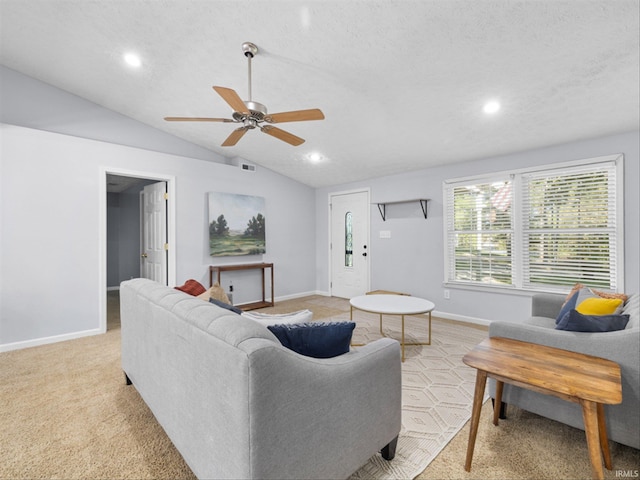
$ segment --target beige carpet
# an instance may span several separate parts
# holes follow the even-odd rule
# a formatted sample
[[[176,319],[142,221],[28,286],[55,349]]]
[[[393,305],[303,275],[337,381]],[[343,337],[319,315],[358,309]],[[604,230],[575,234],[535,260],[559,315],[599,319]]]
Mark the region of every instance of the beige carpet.
[[[107,334],[0,354],[0,479],[58,478],[63,479],[188,479],[195,478],[133,387],[126,387],[120,367],[118,321],[114,319]],[[508,419],[496,427],[489,422],[489,401],[484,408],[475,451],[472,472],[467,474],[463,468],[469,425],[464,427],[420,475],[418,479],[582,479],[591,477],[584,432],[516,409],[510,410]],[[344,300],[310,297],[299,301],[284,302],[266,311],[289,311],[304,308],[313,310],[316,319],[343,316],[349,307]],[[605,472],[606,478],[637,478],[640,461],[640,451],[611,443],[614,470]],[[434,320],[434,341],[438,334],[438,325],[457,325],[450,322]],[[407,359],[417,354],[408,349],[427,349],[431,347],[408,347]],[[117,306],[117,300],[110,295],[109,303]],[[459,335],[464,335],[464,327],[459,326]]]
[[[391,463],[376,455],[361,469],[352,476],[350,480],[413,478],[422,472],[426,467],[466,423],[470,419],[475,383],[475,370],[463,364],[462,357],[487,336],[486,329],[478,329],[435,320],[433,324],[431,345],[405,347],[405,361],[402,365],[402,425],[395,458]],[[355,310],[353,316],[356,326],[353,338],[354,343],[369,343],[381,337],[379,315]],[[405,317],[405,336],[407,343],[429,341],[428,319],[426,315]],[[383,316],[383,333],[397,339],[401,339],[401,322],[399,316]],[[331,318],[335,321],[351,319],[349,313]]]

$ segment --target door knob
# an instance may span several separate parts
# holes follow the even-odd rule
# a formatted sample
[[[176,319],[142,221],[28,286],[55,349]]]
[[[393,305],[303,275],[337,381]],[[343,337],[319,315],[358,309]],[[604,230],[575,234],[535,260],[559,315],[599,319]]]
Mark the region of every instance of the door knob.
[[[148,257],[147,253],[145,253],[141,254],[142,259],[143,258],[147,258]]]

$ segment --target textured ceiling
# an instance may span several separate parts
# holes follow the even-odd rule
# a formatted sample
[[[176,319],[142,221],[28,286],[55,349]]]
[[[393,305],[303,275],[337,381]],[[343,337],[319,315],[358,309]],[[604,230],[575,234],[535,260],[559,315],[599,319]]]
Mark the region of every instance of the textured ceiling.
[[[325,186],[639,129],[639,1],[544,0],[299,1],[44,0],[0,0],[1,32],[0,61],[8,67],[68,91],[120,113],[231,158],[238,156],[313,186]],[[247,100],[247,62],[240,48],[245,40],[257,44],[261,51],[253,61],[253,100],[265,104],[271,113],[320,107],[327,118],[322,121],[287,123],[278,126],[307,140],[297,148],[255,130],[247,133],[234,148],[219,146],[237,125],[221,123],[167,123],[163,116],[229,117],[232,109],[211,89],[213,85],[231,87]],[[143,67],[134,71],[123,64],[122,55],[129,50],[140,53]],[[499,98],[503,109],[491,118],[481,113],[484,101]],[[325,157],[319,164],[311,164],[306,156],[316,150]]]

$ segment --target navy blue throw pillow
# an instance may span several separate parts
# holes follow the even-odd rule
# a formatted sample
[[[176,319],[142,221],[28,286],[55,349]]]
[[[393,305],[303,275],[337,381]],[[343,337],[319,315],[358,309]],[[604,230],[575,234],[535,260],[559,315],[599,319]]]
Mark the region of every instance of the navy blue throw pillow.
[[[575,309],[580,290],[578,288],[574,293],[564,304],[561,309],[555,322],[557,326],[564,317],[570,310]]]
[[[630,317],[628,314],[620,315],[613,314],[611,315],[583,315],[574,309],[567,312],[554,329],[561,330],[583,332],[603,332],[616,331],[625,329]]]
[[[218,300],[214,298],[209,298],[209,302],[216,305],[220,307],[231,311],[235,313],[240,314],[242,313],[242,310],[234,306]]]
[[[276,336],[283,346],[303,355],[316,358],[331,358],[348,352],[355,323],[351,322],[311,322],[305,323],[270,325],[266,327]]]

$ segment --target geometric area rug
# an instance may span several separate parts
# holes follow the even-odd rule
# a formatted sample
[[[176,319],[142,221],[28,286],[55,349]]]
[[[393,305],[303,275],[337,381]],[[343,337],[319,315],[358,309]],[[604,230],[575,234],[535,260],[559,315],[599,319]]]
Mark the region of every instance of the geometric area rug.
[[[351,476],[350,480],[370,479],[383,480],[412,479],[419,475],[470,419],[477,371],[462,363],[462,357],[476,345],[489,335],[486,330],[434,318],[432,322],[432,332],[431,345],[405,347],[405,361],[402,365],[402,425],[394,459],[390,463],[376,454],[361,468]],[[356,326],[353,336],[353,344],[368,343],[381,337],[379,329],[379,315],[355,310],[353,316]],[[405,338],[407,342],[426,342],[428,338],[428,315],[405,316]],[[383,315],[383,330],[386,336],[401,340],[401,317]],[[350,315],[346,313],[322,321],[348,321]],[[489,398],[486,394],[483,403]]]

